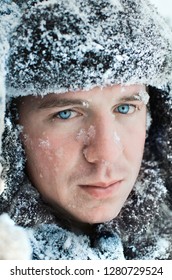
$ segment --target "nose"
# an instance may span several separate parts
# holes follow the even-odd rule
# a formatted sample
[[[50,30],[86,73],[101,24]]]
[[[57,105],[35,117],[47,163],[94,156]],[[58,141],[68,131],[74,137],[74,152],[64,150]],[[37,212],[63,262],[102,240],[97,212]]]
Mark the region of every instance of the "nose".
[[[115,123],[114,119],[110,121],[108,118],[108,122],[103,120],[100,120],[91,127],[94,127],[94,134],[90,136],[83,150],[83,154],[84,154],[86,160],[90,163],[97,163],[95,164],[101,163],[108,164],[107,165],[115,163],[118,160],[122,153],[124,149],[120,135],[118,131],[117,133],[117,127],[115,127]]]

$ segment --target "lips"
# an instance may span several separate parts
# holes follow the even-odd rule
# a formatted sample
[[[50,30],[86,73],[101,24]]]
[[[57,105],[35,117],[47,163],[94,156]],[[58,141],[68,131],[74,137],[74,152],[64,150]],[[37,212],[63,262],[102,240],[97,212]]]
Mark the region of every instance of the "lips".
[[[80,188],[85,192],[93,197],[97,199],[105,199],[110,197],[114,195],[115,195],[120,187],[122,182],[122,180],[116,180],[108,183],[104,182],[93,183],[95,184],[89,185],[80,185]]]

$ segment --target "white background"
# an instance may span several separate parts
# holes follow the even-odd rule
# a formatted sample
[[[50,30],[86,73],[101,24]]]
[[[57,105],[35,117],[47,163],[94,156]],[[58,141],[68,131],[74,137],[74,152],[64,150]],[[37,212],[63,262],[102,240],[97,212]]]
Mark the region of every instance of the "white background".
[[[172,0],[150,0],[150,2],[151,2],[155,5],[156,5],[160,13],[167,18],[171,25],[172,27]]]

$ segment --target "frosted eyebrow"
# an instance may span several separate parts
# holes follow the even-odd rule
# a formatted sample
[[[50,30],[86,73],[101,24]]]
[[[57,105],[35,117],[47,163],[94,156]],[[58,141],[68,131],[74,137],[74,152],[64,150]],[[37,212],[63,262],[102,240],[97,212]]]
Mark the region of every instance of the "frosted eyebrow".
[[[89,102],[85,100],[77,99],[49,99],[51,100],[47,100],[41,101],[41,102],[38,107],[38,109],[46,109],[58,107],[63,107],[73,105],[77,105],[84,106],[84,107],[89,105]]]
[[[142,100],[139,93],[137,94],[135,94],[131,96],[125,96],[118,100],[121,102],[134,101],[142,101]]]

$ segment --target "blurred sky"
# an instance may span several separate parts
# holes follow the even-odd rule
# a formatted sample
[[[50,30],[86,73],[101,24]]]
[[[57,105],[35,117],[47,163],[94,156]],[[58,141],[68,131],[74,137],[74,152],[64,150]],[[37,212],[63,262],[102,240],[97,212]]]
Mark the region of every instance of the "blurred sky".
[[[172,25],[172,0],[149,0],[155,5],[156,5],[160,13],[167,18],[168,18],[168,19]]]

